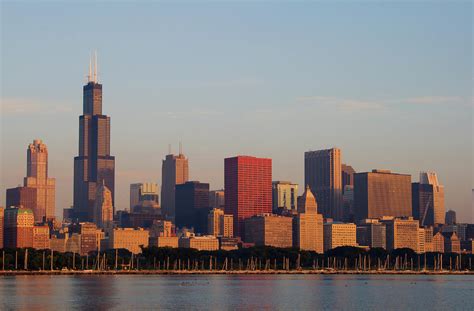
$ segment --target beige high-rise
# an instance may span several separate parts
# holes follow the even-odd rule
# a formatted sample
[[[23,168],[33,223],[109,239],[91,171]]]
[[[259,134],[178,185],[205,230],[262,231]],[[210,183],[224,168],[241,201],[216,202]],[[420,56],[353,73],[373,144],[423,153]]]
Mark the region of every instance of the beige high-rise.
[[[35,222],[42,222],[43,218],[52,219],[55,217],[55,178],[48,178],[48,152],[47,147],[40,139],[36,139],[28,146],[27,153],[27,175],[24,179],[24,187],[36,188],[36,203],[33,210]]]
[[[323,227],[324,229],[324,251],[330,250],[338,247],[345,246],[357,246],[356,231],[356,225],[352,223],[344,223],[334,222],[332,223],[325,223]]]
[[[229,214],[225,214],[223,210],[218,208],[214,208],[209,212],[208,217],[208,235],[227,237],[233,237],[233,215]]]
[[[94,222],[99,228],[108,229],[113,228],[113,213],[112,194],[110,190],[105,186],[104,182],[97,190],[95,203],[94,214]]]
[[[176,185],[183,184],[189,180],[189,176],[188,159],[181,153],[178,155],[168,154],[162,164],[162,177],[161,200],[162,212],[165,218],[174,222],[175,218],[175,199]]]
[[[298,215],[293,220],[293,246],[305,250],[314,251],[318,253],[323,253],[324,249],[323,230],[323,216],[318,213],[316,199],[307,185],[306,190],[298,200]]]
[[[419,253],[420,243],[419,222],[412,217],[400,218],[389,218],[387,217],[380,220],[386,224],[386,228],[387,250],[391,250],[401,248],[409,248]],[[423,240],[424,238],[424,234],[422,234]]]

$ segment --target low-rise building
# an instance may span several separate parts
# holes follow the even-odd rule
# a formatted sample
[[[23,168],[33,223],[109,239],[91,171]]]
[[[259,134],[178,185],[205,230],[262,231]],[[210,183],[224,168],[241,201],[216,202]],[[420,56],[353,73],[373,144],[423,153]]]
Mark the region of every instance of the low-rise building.
[[[43,226],[34,226],[33,229],[33,248],[38,249],[50,249],[50,233],[49,226],[45,225],[41,225]]]
[[[461,253],[461,248],[460,241],[456,233],[454,232],[446,232],[448,233],[443,232],[444,240],[444,249],[445,253]]]
[[[245,228],[245,242],[253,243],[257,246],[270,246],[284,248],[291,248],[293,243],[292,222],[292,218],[273,214],[263,214],[261,215],[253,216],[244,220]]]
[[[387,250],[402,248],[409,248],[416,252],[418,251],[419,247],[419,222],[411,217],[406,217],[402,218],[385,218],[380,220],[386,224],[386,228]]]
[[[357,241],[358,245],[362,246],[366,246],[372,248],[386,248],[386,225],[380,222],[376,219],[367,219],[360,222],[357,226]]]
[[[142,251],[141,247],[148,247],[149,239],[149,231],[142,228],[135,229],[133,228],[115,228],[110,231],[108,245],[108,249],[126,249],[135,254],[141,253]]]
[[[33,212],[31,209],[20,207],[11,207],[4,210],[4,247],[9,248],[18,248],[33,247],[33,238],[34,216]]]
[[[206,235],[208,236],[197,236],[193,234],[188,234],[190,235],[185,235],[179,238],[178,244],[180,248],[192,248],[201,251],[203,250],[208,251],[219,250],[219,240],[214,236]]]
[[[152,246],[157,247],[163,247],[178,248],[179,244],[178,243],[179,238],[176,236],[156,236],[154,237],[150,237],[149,240],[149,246],[152,247]]]
[[[358,246],[356,236],[356,224],[350,223],[330,222],[332,223],[325,223],[323,227],[325,232],[323,233],[324,239],[324,251],[330,250],[342,246]]]

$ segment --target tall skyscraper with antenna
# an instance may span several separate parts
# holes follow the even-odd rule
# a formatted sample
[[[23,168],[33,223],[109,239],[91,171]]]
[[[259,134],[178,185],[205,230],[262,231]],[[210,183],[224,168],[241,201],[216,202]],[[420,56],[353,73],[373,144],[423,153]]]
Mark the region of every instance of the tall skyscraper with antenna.
[[[102,86],[98,81],[98,75],[97,54],[94,52],[94,57],[90,59],[87,83],[83,88],[83,114],[79,118],[79,154],[74,159],[74,217],[81,221],[93,221],[97,187],[103,184],[111,191],[112,201],[114,204],[115,174],[115,157],[110,155],[110,117],[106,115],[102,114]]]

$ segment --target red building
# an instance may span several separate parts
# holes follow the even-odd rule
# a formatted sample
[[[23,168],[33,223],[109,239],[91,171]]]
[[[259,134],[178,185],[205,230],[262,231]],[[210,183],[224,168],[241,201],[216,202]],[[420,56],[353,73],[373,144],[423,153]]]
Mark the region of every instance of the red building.
[[[268,158],[259,158],[248,156],[238,156],[225,159],[225,214],[233,214],[234,226],[234,236],[244,237],[244,220],[258,214],[267,213],[271,213],[272,209],[272,160]]]

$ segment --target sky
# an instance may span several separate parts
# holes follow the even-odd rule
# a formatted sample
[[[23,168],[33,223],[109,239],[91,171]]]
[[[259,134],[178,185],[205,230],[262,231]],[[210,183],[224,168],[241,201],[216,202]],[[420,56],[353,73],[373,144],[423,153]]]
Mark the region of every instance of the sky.
[[[290,180],[302,185],[304,181],[304,151],[341,147],[343,160],[360,172],[379,168],[412,175],[413,182],[418,181],[420,171],[435,171],[445,188],[447,209],[456,209],[459,221],[474,222],[472,191],[474,187],[473,138],[473,9],[471,1],[369,2],[242,1],[190,2],[117,1],[83,2],[1,1],[1,155],[0,205],[5,205],[5,189],[21,184],[26,172],[26,147],[36,138],[42,139],[49,149],[49,175],[57,180],[57,215],[72,204],[73,158],[78,152],[78,119],[82,112],[82,92],[91,51],[98,50],[99,81],[103,84],[103,113],[111,116],[111,150],[116,159],[116,209],[128,208],[130,182],[161,182],[161,163],[170,145],[176,154],[180,140],[189,159],[191,179],[210,183],[211,190],[223,188],[224,157],[242,154],[273,158],[273,180]]]

